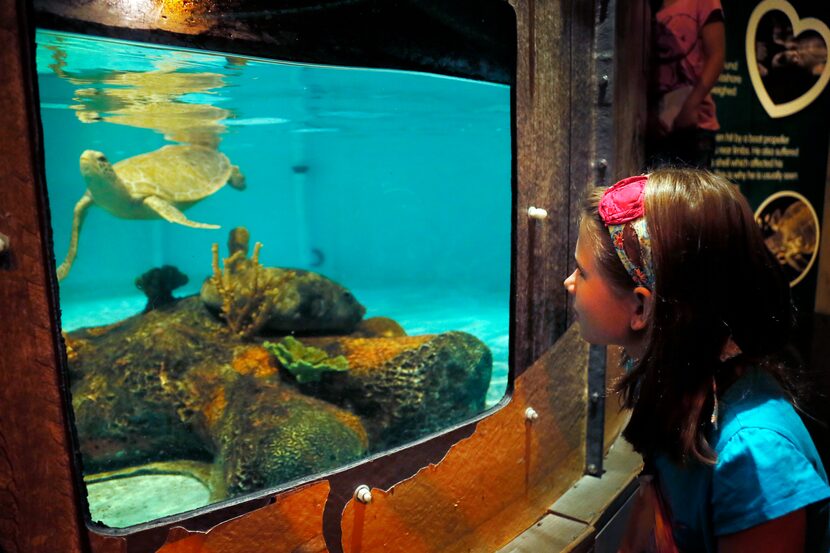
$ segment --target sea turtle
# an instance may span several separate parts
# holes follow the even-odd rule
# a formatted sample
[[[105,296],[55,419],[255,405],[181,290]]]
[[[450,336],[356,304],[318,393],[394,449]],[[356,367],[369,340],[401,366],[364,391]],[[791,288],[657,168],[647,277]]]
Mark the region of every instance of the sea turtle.
[[[117,217],[128,219],[162,219],[190,227],[216,229],[220,226],[195,222],[186,218],[182,211],[215,192],[228,182],[235,188],[241,190],[245,188],[245,181],[237,166],[232,165],[225,155],[210,148],[192,145],[167,145],[155,151],[125,159],[112,165],[100,151],[85,150],[80,157],[80,169],[88,188],[75,207],[70,244],[66,258],[57,270],[58,280],[66,277],[76,256],[80,230],[89,206],[98,205]]]

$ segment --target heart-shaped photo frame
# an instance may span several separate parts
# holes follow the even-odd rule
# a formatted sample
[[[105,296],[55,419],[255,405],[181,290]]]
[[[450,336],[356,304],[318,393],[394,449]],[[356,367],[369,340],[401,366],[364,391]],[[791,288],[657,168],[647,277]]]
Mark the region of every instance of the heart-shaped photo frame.
[[[815,18],[799,18],[798,14],[791,4],[785,0],[763,0],[753,11],[749,19],[746,35],[745,49],[749,75],[757,97],[770,117],[779,118],[791,115],[805,108],[818,98],[830,80],[830,66],[826,59],[826,52],[830,45],[830,30],[824,22]],[[817,44],[819,38],[824,41],[824,65],[813,64],[810,68],[801,67],[804,72],[821,70],[820,75],[804,92],[791,99],[773,98],[767,87],[769,79],[762,72],[768,71],[762,64],[758,57],[758,49],[765,46],[758,41],[758,27],[765,15],[777,11],[788,17],[792,30],[788,43],[789,52],[785,49],[777,57],[785,62],[791,58],[797,61],[790,66],[796,65],[801,58],[797,38],[808,32],[807,39]],[[776,44],[784,42],[776,39]],[[804,51],[810,50],[808,44]]]

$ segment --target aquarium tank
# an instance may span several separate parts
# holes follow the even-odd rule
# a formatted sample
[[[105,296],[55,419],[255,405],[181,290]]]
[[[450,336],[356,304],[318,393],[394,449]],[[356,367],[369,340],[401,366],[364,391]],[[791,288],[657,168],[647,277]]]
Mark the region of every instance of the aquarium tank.
[[[511,92],[508,85],[409,71],[300,64],[38,30],[37,65],[48,199],[71,403],[91,522],[121,529],[266,490],[280,489],[424,438],[474,418],[500,402],[508,390],[510,330],[512,175]]]

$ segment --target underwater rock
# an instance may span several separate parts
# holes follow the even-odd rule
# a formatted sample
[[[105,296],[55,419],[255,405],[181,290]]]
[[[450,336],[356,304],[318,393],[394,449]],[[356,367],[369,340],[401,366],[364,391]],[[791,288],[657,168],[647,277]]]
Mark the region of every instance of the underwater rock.
[[[492,369],[492,355],[488,347],[474,336],[463,332],[449,332],[445,334],[386,338],[323,337],[302,339],[302,343],[324,350],[330,357],[344,355],[350,368],[347,372],[322,373],[319,383],[301,385],[301,390],[349,408],[362,417],[370,438],[371,452],[379,451],[410,441],[460,422],[483,411]]]
[[[260,266],[258,260],[258,246],[252,258],[247,258],[248,244],[248,233],[243,227],[232,230],[228,242],[230,254],[224,262],[224,271],[219,271],[216,249],[214,247],[214,275],[205,280],[199,296],[214,313],[225,315],[226,320],[233,320],[233,313],[253,313],[262,308],[263,322],[256,320],[251,322],[264,331],[278,334],[299,333],[350,333],[364,316],[365,309],[346,288],[319,274],[309,271]]]
[[[109,327],[83,329],[67,334],[73,408],[86,473],[108,471],[139,464],[184,459],[214,462],[221,477],[212,487],[215,494],[250,491],[247,482],[272,485],[294,477],[301,470],[308,474],[357,459],[367,451],[366,433],[357,417],[332,404],[302,395],[294,386],[282,384],[272,357],[263,347],[243,343],[210,314],[197,296],[179,300],[166,309],[146,312]],[[261,458],[260,446],[267,447],[275,457]],[[296,413],[285,412],[286,406],[296,406]]]
[[[124,467],[182,459],[213,463],[212,497],[222,498],[327,470],[461,422],[483,410],[493,361],[488,347],[472,335],[460,332],[421,336],[364,337],[344,336],[286,337],[275,356],[260,344],[243,341],[209,311],[198,295],[177,300],[164,309],[153,310],[107,326],[77,330],[65,336],[75,420],[86,473],[117,470]],[[403,332],[393,320],[371,320],[361,331]],[[320,368],[342,367],[345,361],[349,370],[320,372]],[[308,370],[313,376],[297,376]]]
[[[371,317],[371,318],[360,321],[357,326],[350,334],[351,337],[391,337],[406,336],[406,332],[400,324],[390,318],[384,317]]]
[[[66,340],[75,420],[86,472],[108,471],[136,464],[179,459],[210,460],[214,454],[204,435],[198,435],[191,424],[193,386],[187,377],[196,374],[202,365],[208,367],[203,371],[216,376],[210,387],[220,387],[234,375],[231,369],[222,370],[223,363],[232,353],[210,337],[221,334],[223,327],[207,311],[197,297],[189,297],[176,302],[168,309],[151,311],[110,326],[84,329],[69,333]]]
[[[277,381],[245,377],[239,379],[227,393],[227,405],[225,413],[214,432],[219,450],[220,465],[229,497],[261,489],[344,465],[364,457],[369,449],[367,435],[358,417],[327,402],[301,394],[292,386],[282,385]]]
[[[189,281],[188,277],[174,266],[170,265],[164,265],[164,266],[152,269],[144,273],[139,277],[135,279],[135,286],[147,296],[147,303],[145,308],[145,312],[170,304],[174,301],[172,291],[184,285]]]

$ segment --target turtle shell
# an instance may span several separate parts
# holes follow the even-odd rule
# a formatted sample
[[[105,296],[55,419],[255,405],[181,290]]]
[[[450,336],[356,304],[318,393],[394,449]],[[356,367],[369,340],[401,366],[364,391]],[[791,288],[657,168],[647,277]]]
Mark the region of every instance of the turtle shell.
[[[113,165],[113,169],[133,197],[140,198],[152,195],[174,202],[182,202],[197,201],[217,191],[228,181],[231,173],[231,163],[224,154],[207,147],[191,145],[169,145],[155,151],[125,159]]]

